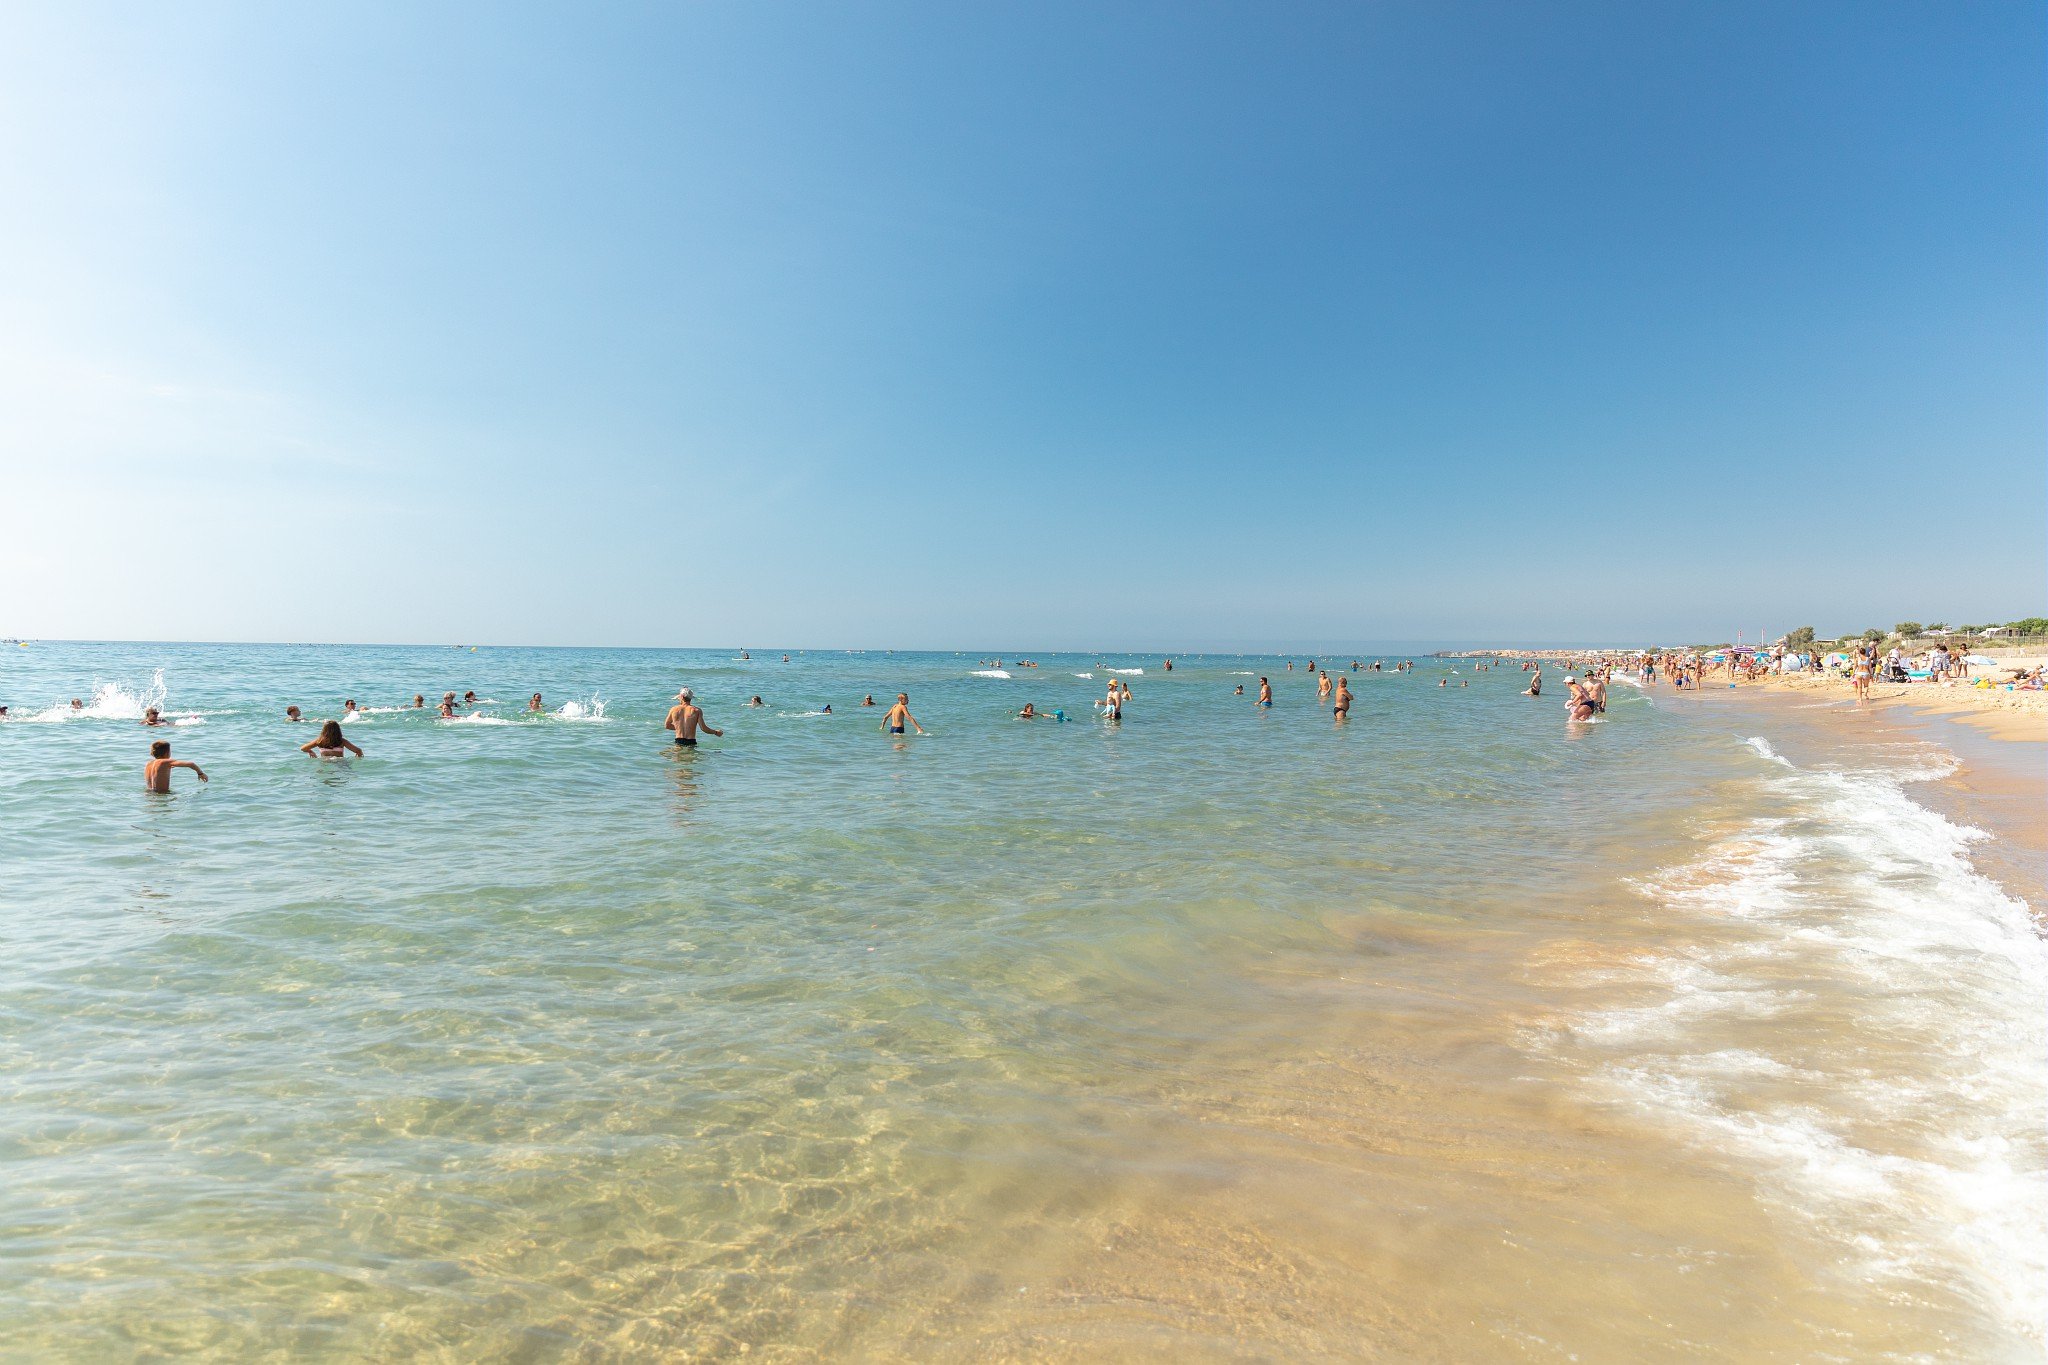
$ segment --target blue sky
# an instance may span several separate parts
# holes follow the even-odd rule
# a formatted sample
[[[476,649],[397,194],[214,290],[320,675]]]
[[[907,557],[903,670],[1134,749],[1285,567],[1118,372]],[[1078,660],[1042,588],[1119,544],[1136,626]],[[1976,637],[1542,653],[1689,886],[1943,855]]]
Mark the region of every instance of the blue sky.
[[[1676,638],[2037,614],[2048,577],[2048,113],[2039,4],[1530,4],[10,6],[0,32],[0,635],[75,637],[1020,648],[1294,646],[1395,640]]]

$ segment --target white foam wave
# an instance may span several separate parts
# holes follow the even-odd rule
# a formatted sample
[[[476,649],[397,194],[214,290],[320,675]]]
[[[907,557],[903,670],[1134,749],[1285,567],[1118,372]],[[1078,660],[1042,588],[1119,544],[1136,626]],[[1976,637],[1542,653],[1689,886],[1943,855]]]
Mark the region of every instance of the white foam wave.
[[[1890,1292],[1960,1301],[2000,1345],[1983,1356],[2038,1356],[2048,1339],[2048,982],[2048,950],[2025,906],[1970,866],[1968,846],[1986,836],[1912,802],[1903,789],[1933,766],[1922,760],[1901,771],[1792,771],[1767,782],[1792,813],[1759,820],[1642,886],[1688,946],[1642,959],[1617,973],[1625,999],[1574,1023],[1561,1046],[1583,1056],[1597,1092],[1679,1137],[1709,1160],[1731,1160],[1771,1208],[1832,1245],[1845,1271],[1888,1284]],[[1686,934],[1684,916],[1702,916],[1700,932]]]
[[[1795,766],[1790,761],[1776,752],[1766,738],[1756,736],[1746,738],[1744,743],[1762,757],[1788,768]]]
[[[502,726],[514,724],[509,720],[477,713],[437,720],[437,724],[460,724],[484,726]]]
[[[598,723],[607,721],[606,702],[594,693],[588,701],[572,700],[565,701],[552,715],[558,720],[588,723]]]
[[[1079,672],[1072,675],[1076,678],[1088,680],[1092,680],[1095,676],[1093,672]]]
[[[45,723],[81,719],[140,720],[148,706],[155,705],[161,708],[166,693],[162,669],[154,671],[150,687],[132,693],[118,682],[95,682],[90,697],[82,708],[73,709],[67,700],[21,719]]]
[[[1013,675],[1006,670],[998,669],[972,670],[969,676],[999,679],[1010,679]]]
[[[1143,676],[1146,670],[1141,667],[1127,669],[1109,668],[1105,670],[1110,673],[1134,676]]]

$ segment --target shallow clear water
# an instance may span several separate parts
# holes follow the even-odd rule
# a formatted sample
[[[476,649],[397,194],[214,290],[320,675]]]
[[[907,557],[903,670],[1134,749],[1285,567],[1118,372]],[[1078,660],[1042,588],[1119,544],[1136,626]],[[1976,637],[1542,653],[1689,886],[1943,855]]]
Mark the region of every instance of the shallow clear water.
[[[1048,656],[1001,679],[973,656],[635,651],[41,644],[0,661],[0,1072],[0,1340],[35,1357],[293,1351],[313,1356],[598,1358],[626,1354],[968,1358],[1642,1358],[2040,1358],[2047,1277],[2048,961],[2025,907],[1970,867],[1971,836],[1912,799],[1947,756],[1896,737],[1825,743],[1789,707],[1754,713],[1619,687],[1606,722],[1572,729],[1519,671],[1357,675],[1353,719],[1335,726],[1305,672],[1270,660]],[[281,708],[391,707],[454,687],[497,700],[477,721],[378,711],[348,725],[363,760],[305,759]],[[161,798],[140,791],[146,741],[163,735],[214,779]],[[658,727],[683,682],[727,735],[679,754]],[[931,735],[894,740],[857,701],[903,689]],[[1120,726],[1092,716],[1106,671],[1142,667]],[[133,718],[153,684],[179,727],[147,732]],[[1271,713],[1230,691],[1272,676]],[[581,714],[525,716],[531,691]],[[1026,699],[1069,722],[1012,720]]]

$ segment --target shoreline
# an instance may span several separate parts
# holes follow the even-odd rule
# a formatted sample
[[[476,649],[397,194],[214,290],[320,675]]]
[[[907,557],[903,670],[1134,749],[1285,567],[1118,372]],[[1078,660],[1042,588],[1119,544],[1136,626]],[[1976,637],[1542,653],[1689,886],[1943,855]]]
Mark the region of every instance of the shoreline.
[[[2048,937],[2048,708],[1989,708],[1951,702],[1923,684],[1886,684],[1872,687],[1873,705],[1856,707],[1851,686],[1846,680],[1774,678],[1751,684],[1667,695],[1710,705],[1747,705],[1770,711],[1804,706],[1806,721],[1832,738],[1847,739],[1842,727],[1870,728],[1939,745],[1956,759],[1957,769],[1919,787],[1927,806],[1956,824],[1980,830],[1987,836],[1972,847],[1971,860],[1980,872],[2026,904],[2042,937]],[[2048,694],[2003,694],[2041,699]],[[1960,687],[1937,692],[1965,692]]]

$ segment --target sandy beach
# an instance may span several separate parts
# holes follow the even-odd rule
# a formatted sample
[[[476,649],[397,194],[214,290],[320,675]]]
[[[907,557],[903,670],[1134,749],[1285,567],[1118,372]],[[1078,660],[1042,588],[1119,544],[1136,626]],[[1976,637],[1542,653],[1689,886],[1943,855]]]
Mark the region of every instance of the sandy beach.
[[[1974,670],[1979,677],[1993,679],[1992,687],[1976,687],[1975,680],[1946,682],[1874,683],[1869,687],[1872,707],[1905,707],[1934,714],[1953,715],[2000,737],[2025,741],[2048,742],[2048,692],[2008,690],[2003,681],[2012,669],[2033,669],[2048,660],[2038,653],[1997,659],[1997,665]],[[1854,700],[1853,684],[1845,678],[1791,674],[1764,678],[1741,686]]]

